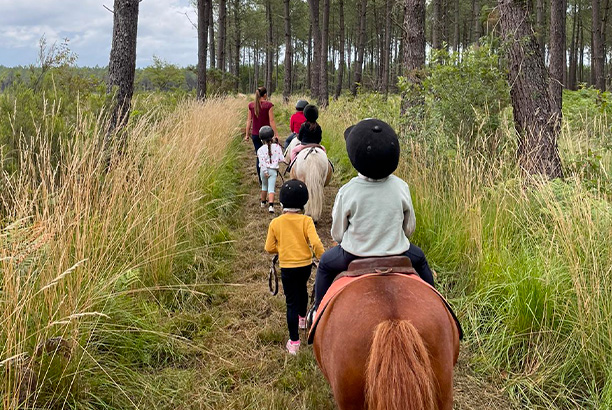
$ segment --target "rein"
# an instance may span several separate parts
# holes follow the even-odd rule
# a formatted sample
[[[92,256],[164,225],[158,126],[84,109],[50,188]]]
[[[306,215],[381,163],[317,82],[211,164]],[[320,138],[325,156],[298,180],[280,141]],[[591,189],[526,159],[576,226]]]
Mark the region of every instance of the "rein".
[[[278,272],[277,274],[276,264],[278,260],[278,255],[275,255],[271,263],[271,267],[269,271],[268,284],[270,293],[274,296],[278,294],[279,285],[278,282]],[[274,282],[274,288],[273,285],[273,280]]]

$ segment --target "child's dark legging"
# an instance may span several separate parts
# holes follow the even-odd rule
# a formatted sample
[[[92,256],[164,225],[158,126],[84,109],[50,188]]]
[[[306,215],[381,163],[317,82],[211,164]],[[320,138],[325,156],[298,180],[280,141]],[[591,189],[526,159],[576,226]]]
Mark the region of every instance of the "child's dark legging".
[[[307,283],[311,273],[311,265],[307,266],[294,268],[281,268],[281,276],[283,288],[285,294],[287,309],[287,322],[291,341],[299,341],[298,316],[306,317],[308,298]]]
[[[359,257],[347,252],[339,245],[326,251],[321,257],[316,275],[315,286],[315,305],[317,308],[325,294],[338,274],[347,270],[350,263]],[[432,286],[434,286],[433,275],[423,252],[420,248],[411,243],[409,250],[402,255],[409,257],[414,268],[422,279]]]

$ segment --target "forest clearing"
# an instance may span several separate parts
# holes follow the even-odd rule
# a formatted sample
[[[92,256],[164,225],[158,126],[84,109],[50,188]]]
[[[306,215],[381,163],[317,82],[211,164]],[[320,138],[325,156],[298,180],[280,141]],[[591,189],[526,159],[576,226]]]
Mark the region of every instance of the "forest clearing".
[[[160,6],[153,0],[115,0],[107,21],[113,20],[109,66],[81,67],[67,40],[51,42],[39,37],[37,64],[0,68],[0,400],[4,409],[346,409],[353,399],[359,409],[612,409],[612,141],[612,111],[606,33],[609,24],[609,1],[433,0],[338,0],[278,1],[177,0],[167,7],[184,14],[198,47],[189,51],[197,62],[180,67],[154,54],[147,68],[136,63],[140,11]],[[351,270],[389,280],[373,290],[358,293],[332,339],[331,317],[341,316],[337,303],[346,292],[319,307],[313,346],[300,326],[306,321],[290,273],[300,272],[318,302],[328,289],[320,284],[347,269],[350,258],[408,255],[419,283],[406,290],[384,276],[396,272],[379,267]],[[449,303],[463,329],[463,340],[440,297],[416,310],[398,306],[432,284]],[[348,190],[356,180],[365,185],[352,191],[355,198],[376,184],[395,183],[379,197],[364,193],[351,209]],[[268,281],[273,252],[279,255],[280,294],[271,296]],[[319,159],[317,180],[305,176],[307,156]],[[371,245],[370,254],[350,251],[349,233],[364,247]],[[360,328],[380,311],[391,312],[374,328]],[[276,228],[292,233],[295,247],[285,247]],[[271,223],[289,215],[296,221],[291,229]],[[396,405],[373,405],[383,391]],[[331,257],[346,264],[329,275]],[[286,154],[279,148],[290,135],[296,137]],[[291,175],[280,157],[293,161]],[[14,36],[0,28],[0,40]],[[160,14],[154,25],[172,19]],[[74,45],[87,43],[84,33]]]

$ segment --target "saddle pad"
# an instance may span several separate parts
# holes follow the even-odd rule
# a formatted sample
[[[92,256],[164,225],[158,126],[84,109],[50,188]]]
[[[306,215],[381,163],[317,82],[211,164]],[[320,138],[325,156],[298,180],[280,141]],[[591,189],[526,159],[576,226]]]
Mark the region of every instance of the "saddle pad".
[[[391,276],[391,275],[404,277],[413,280],[418,281],[426,285],[441,298],[454,320],[458,330],[460,339],[461,341],[463,338],[463,331],[459,321],[447,300],[433,287],[421,279],[418,275],[401,273],[382,273],[374,272],[376,273],[365,274],[358,276],[344,276],[336,279],[326,293],[322,299],[308,335],[308,344],[312,344],[317,326],[320,319],[324,314],[331,301],[339,294],[350,284],[356,281],[364,279],[373,276]]]

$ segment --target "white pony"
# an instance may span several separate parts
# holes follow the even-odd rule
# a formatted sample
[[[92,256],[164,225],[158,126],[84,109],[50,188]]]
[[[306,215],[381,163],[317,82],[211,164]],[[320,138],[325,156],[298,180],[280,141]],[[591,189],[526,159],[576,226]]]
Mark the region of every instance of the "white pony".
[[[327,156],[324,150],[318,147],[307,147],[298,153],[296,157],[290,172],[291,178],[297,179],[302,181],[306,184],[309,195],[309,199],[305,207],[305,213],[313,218],[314,222],[318,221],[322,213],[324,194],[324,186],[328,184],[332,173],[332,169]],[[298,139],[294,138],[288,147],[285,154],[287,162],[290,162],[291,150],[300,143]]]

